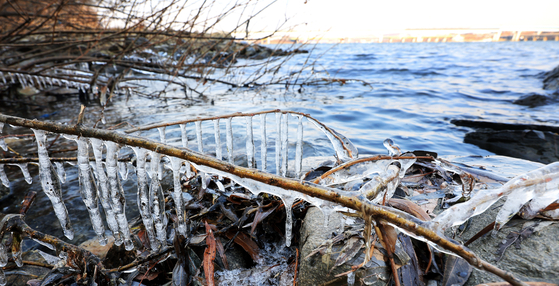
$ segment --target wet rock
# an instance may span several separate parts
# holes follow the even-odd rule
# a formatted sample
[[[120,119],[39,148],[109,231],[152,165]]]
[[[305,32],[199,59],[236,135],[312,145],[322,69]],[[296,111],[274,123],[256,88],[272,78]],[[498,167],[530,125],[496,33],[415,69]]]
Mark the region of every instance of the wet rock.
[[[301,242],[300,247],[301,251],[298,275],[298,285],[304,286],[311,285],[347,285],[348,276],[342,275],[336,278],[336,275],[349,271],[352,266],[358,265],[364,261],[364,248],[361,248],[360,252],[347,262],[333,269],[336,260],[340,254],[344,244],[334,245],[331,250],[331,253],[323,255],[319,253],[312,256],[306,259],[309,254],[325,241],[331,238],[334,234],[338,234],[341,225],[342,215],[338,213],[331,214],[327,226],[324,225],[324,220],[322,212],[317,208],[311,207],[307,213],[300,231],[300,236]],[[355,277],[356,285],[360,285],[358,281],[363,281],[368,285],[385,285],[389,281],[391,276],[389,267],[384,260],[384,256],[379,252],[380,244],[377,244],[375,252],[366,267],[355,271]],[[399,247],[397,245],[397,253],[402,253],[398,251]],[[407,255],[403,254],[408,259]]]
[[[551,71],[545,73],[544,75],[545,77],[543,81],[543,88],[546,90],[559,90],[559,66],[557,66]]]
[[[473,120],[452,120],[451,123],[460,126],[472,127],[478,130],[465,134],[464,143],[470,143],[497,154],[539,162],[548,164],[552,162],[559,161],[559,126],[536,124],[526,124],[504,123]]]
[[[320,285],[334,280],[342,282],[345,282],[345,277],[339,278],[334,277],[337,274],[349,270],[343,266],[336,269],[330,274],[330,267],[321,261],[320,253],[307,259],[305,259],[313,250],[327,240],[331,238],[332,232],[338,231],[341,223],[342,215],[337,213],[331,215],[327,226],[324,226],[324,221],[322,213],[318,208],[313,207],[308,210],[300,231],[301,247],[300,263],[298,281],[298,285],[302,286],[309,285]]]
[[[112,236],[108,236],[108,241],[106,245],[100,245],[98,240],[97,238],[93,238],[86,241],[79,245],[82,248],[89,251],[98,257],[102,259],[107,255],[107,253],[114,243],[114,237]]]
[[[559,135],[548,131],[528,130],[479,130],[465,135],[464,142],[476,145],[482,148],[497,154],[519,158],[544,163],[549,163],[559,161],[559,151],[558,147],[559,141]]]
[[[504,270],[514,273],[516,277],[524,281],[533,281],[559,283],[559,243],[557,239],[559,236],[559,225],[555,224],[545,227],[527,238],[520,243],[520,248],[518,249],[513,245],[508,248],[500,261],[495,262],[496,254],[499,248],[499,243],[504,240],[511,231],[520,231],[525,223],[530,223],[534,221],[518,219],[513,219],[494,237],[489,234],[481,238],[469,245],[470,249],[486,261]],[[478,216],[473,217],[470,226],[461,237],[464,242],[473,236],[486,226],[495,220],[496,215],[500,208],[490,208],[484,213]],[[478,284],[503,281],[502,279],[490,273],[479,270],[474,268],[473,272],[465,285],[469,286]],[[499,201],[494,205],[500,205]]]
[[[525,95],[514,101],[513,102],[514,104],[527,106],[532,107],[534,107],[546,105],[557,101],[558,100],[554,97],[534,93],[530,93],[532,94]]]

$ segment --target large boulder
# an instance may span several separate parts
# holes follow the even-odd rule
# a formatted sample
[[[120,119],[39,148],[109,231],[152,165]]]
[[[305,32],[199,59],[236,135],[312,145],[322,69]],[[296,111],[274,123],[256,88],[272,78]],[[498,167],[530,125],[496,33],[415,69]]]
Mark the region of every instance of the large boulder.
[[[549,282],[559,284],[559,242],[556,237],[559,237],[559,224],[552,224],[544,227],[521,241],[518,249],[514,244],[508,247],[499,261],[494,261],[499,257],[498,252],[502,242],[506,241],[509,234],[513,235],[515,234],[510,232],[520,232],[528,224],[535,223],[535,220],[531,220],[513,219],[508,223],[494,236],[488,234],[469,245],[469,248],[487,262],[491,263],[503,270],[511,272],[518,278],[523,281],[528,281]],[[486,226],[494,221],[500,208],[489,208],[486,212],[471,219],[470,227],[460,236],[465,241],[472,237]],[[492,282],[499,282],[504,281],[492,273],[479,270],[474,268],[473,272],[465,285],[475,285]],[[496,202],[496,205],[500,205],[504,202]],[[546,225],[545,220],[540,227]]]

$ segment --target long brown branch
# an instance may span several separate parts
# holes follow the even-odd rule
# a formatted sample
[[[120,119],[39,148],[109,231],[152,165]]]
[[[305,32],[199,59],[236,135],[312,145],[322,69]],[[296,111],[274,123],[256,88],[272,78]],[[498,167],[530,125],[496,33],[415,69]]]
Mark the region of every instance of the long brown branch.
[[[0,114],[0,121],[14,125],[65,134],[96,138],[121,144],[139,147],[165,155],[180,158],[196,164],[202,165],[240,177],[249,179],[288,190],[294,191],[342,205],[360,212],[366,217],[373,217],[377,220],[382,220],[418,237],[422,237],[438,246],[463,258],[475,267],[491,272],[514,285],[526,285],[511,274],[496,267],[482,260],[474,253],[463,246],[444,237],[429,228],[429,224],[403,212],[384,206],[377,205],[357,197],[342,194],[336,190],[330,189],[307,182],[303,182],[267,173],[254,169],[237,166],[227,163],[218,159],[185,149],[178,148],[143,138],[121,134],[111,131],[88,128],[81,125],[70,126],[15,117]]]

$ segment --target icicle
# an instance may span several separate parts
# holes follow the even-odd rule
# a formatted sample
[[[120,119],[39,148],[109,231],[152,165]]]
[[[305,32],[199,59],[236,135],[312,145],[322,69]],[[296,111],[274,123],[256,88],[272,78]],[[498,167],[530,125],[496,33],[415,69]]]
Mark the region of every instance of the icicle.
[[[71,226],[66,207],[63,202],[60,182],[48,156],[48,153],[46,147],[46,136],[44,131],[32,129],[35,135],[38,147],[39,166],[40,172],[39,172],[42,188],[45,193],[52,203],[54,211],[63,229],[65,236],[71,240],[75,236]]]
[[[6,85],[7,84],[6,79],[3,73],[4,72],[0,72],[0,75],[3,81],[4,85]]]
[[[207,180],[206,173],[204,172],[199,172],[199,173],[201,180],[201,187],[203,190],[207,189],[207,182],[206,178]]]
[[[27,166],[27,163],[21,163],[17,164],[13,164],[17,166],[21,169],[21,170],[27,183],[30,184],[32,184],[32,178],[29,173]]]
[[[54,250],[56,250],[56,247],[49,243],[45,242],[44,242],[38,239],[32,238],[32,240],[33,240],[37,243],[46,247],[49,249]]]
[[[246,122],[246,130],[247,136],[246,141],[247,161],[249,169],[254,167],[255,154],[255,150],[253,134],[252,118],[251,116],[247,116],[246,118],[245,116]]]
[[[287,175],[288,155],[288,114],[284,114],[283,116],[282,123],[282,153],[282,158],[281,175],[285,177]]]
[[[214,133],[216,148],[216,157],[218,160],[222,160],[222,151],[220,133],[220,120],[218,119],[216,119],[213,121],[214,125]]]
[[[4,151],[8,151],[8,147],[6,143],[5,142],[4,138],[1,138],[3,132],[3,128],[4,124],[3,122],[0,122],[0,146]]]
[[[160,139],[161,143],[166,144],[166,136],[165,131],[166,127],[159,127],[158,129],[160,137]]]
[[[226,191],[226,190],[224,186],[220,181],[221,180],[214,180],[214,183],[217,185],[219,190],[223,193],[227,192]]]
[[[107,239],[105,236],[105,229],[98,206],[98,198],[97,196],[98,192],[90,165],[89,160],[89,145],[86,139],[81,137],[76,140],[78,145],[78,150],[77,154],[80,188],[80,192],[89,214],[93,228],[98,237],[100,245],[106,245]]]
[[[180,124],[181,133],[182,145],[184,148],[188,148],[188,139],[186,131],[186,124]]]
[[[296,177],[297,179],[301,178],[302,166],[302,160],[303,138],[303,124],[302,122],[303,116],[298,116],[297,138],[296,148],[295,163],[295,169]]]
[[[40,83],[37,76],[35,75],[32,77],[35,83],[33,84],[36,85],[40,90],[41,88]]]
[[[261,170],[266,172],[267,168],[267,147],[266,126],[266,115],[265,113],[260,115],[260,122],[261,128],[260,126],[261,136]]]
[[[196,121],[195,124],[196,130],[196,134],[198,147],[198,151],[201,153],[203,153],[203,141],[201,123],[203,122],[199,121]]]
[[[11,83],[14,84],[15,82],[14,75],[10,72],[8,73],[11,79]]]
[[[59,179],[61,183],[65,183],[66,179],[66,173],[62,162],[54,162],[54,163],[56,167],[56,172]]]
[[[349,286],[353,286],[355,282],[355,272],[349,272],[347,276],[347,285]]]
[[[137,159],[136,161],[137,183],[138,186],[137,195],[138,208],[144,224],[148,237],[153,249],[157,244],[155,237],[153,221],[150,203],[147,183],[146,164],[146,158],[147,150],[142,148],[136,147],[132,147],[132,148],[136,154]]]
[[[209,167],[192,163],[196,169],[197,169],[201,172],[227,177],[250,191],[252,194],[257,195],[262,192],[268,193],[280,197],[284,203],[286,210],[289,210],[287,214],[286,229],[286,243],[288,247],[291,241],[292,225],[291,206],[296,199],[302,199],[320,208],[323,205],[327,203],[321,199],[315,198],[286,189],[273,186],[249,179],[240,177]]]
[[[24,87],[26,87],[25,83],[24,82],[20,73],[16,73],[17,78],[19,83]]]
[[[158,172],[157,175],[158,180],[161,181],[163,178],[163,164],[160,163],[160,161],[158,161],[158,164],[156,165],[157,171]],[[166,140],[165,127],[162,127],[158,128],[161,143],[166,144]],[[160,160],[161,159],[161,155],[158,155],[159,160]]]
[[[0,271],[1,269],[1,268],[7,265],[8,261],[8,257],[7,250],[4,244],[5,243],[0,242]]]
[[[293,200],[289,197],[282,197],[286,211],[286,220],[285,231],[286,247],[290,247],[292,235],[292,227],[293,223],[292,216],[292,210]]]
[[[122,244],[123,240],[121,236],[119,231],[119,227],[117,222],[115,213],[111,205],[110,201],[110,197],[109,184],[108,179],[103,167],[103,161],[102,157],[103,147],[103,141],[99,139],[94,138],[90,138],[90,140],[94,154],[96,164],[94,169],[98,184],[100,192],[100,200],[104,210],[107,223],[109,228],[112,232],[115,239],[115,244],[118,246]]]
[[[182,199],[182,187],[180,183],[180,178],[181,170],[180,170],[183,164],[183,160],[175,157],[170,157],[171,166],[173,171],[173,184],[174,188],[173,197],[175,204],[176,212],[178,220],[178,231],[181,235],[185,236],[187,235],[186,231],[186,227],[184,205]]]
[[[0,179],[5,187],[9,188],[10,184],[9,180],[4,170],[4,164],[0,164]]]
[[[112,209],[114,210],[120,233],[124,242],[125,249],[129,251],[133,249],[134,247],[131,237],[129,226],[125,213],[125,209],[126,203],[123,189],[118,177],[117,170],[117,159],[119,148],[118,144],[110,141],[106,141],[105,144],[107,148],[106,162],[107,176],[110,187],[110,196]]]
[[[279,113],[275,113],[276,119],[276,130],[275,151],[276,175],[280,175],[281,163],[281,141],[282,143],[281,136],[282,135],[281,128],[281,113],[277,112]]]
[[[45,81],[45,78],[41,76],[40,78],[42,85],[46,90],[47,86],[47,85]]]
[[[23,266],[22,255],[22,249],[21,245],[22,239],[20,234],[18,233],[11,232],[10,234],[12,237],[12,257],[17,267],[21,267]]]
[[[150,184],[149,195],[149,202],[152,208],[152,215],[155,226],[158,243],[152,245],[152,250],[158,250],[162,245],[166,245],[166,233],[167,219],[165,213],[165,203],[162,188],[158,179],[159,168],[161,155],[156,152],[151,152],[151,167],[154,173]]]
[[[333,132],[331,132],[323,125],[319,122],[312,118],[306,117],[312,123],[326,135],[330,141],[334,149],[339,160],[346,162],[354,158],[358,158],[358,152],[357,148],[353,145],[349,139],[332,129],[329,129]]]
[[[127,164],[126,162],[118,161],[117,163],[119,172],[122,178],[122,179],[126,181],[128,177],[128,171]]]
[[[228,162],[232,164],[234,164],[233,157],[233,139],[232,126],[231,124],[232,118],[227,118],[226,125],[226,140],[228,156]]]

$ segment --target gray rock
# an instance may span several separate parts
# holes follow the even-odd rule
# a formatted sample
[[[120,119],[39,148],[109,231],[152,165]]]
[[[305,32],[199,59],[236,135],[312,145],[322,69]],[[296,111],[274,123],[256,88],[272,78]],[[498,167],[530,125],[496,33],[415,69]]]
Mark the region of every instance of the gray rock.
[[[484,129],[465,134],[464,142],[476,145],[482,148],[500,155],[504,155],[544,163],[549,163],[559,161],[559,151],[557,148],[557,142],[559,142],[559,135],[553,132],[548,131],[530,130],[495,130]]]
[[[545,77],[543,81],[543,88],[546,90],[559,90],[559,66],[557,66],[551,71],[545,73],[544,75]]]
[[[342,215],[337,213],[331,215],[327,226],[324,227],[324,222],[322,212],[317,208],[313,207],[308,210],[300,230],[301,248],[300,264],[298,280],[298,285],[302,286],[311,285],[320,285],[333,280],[337,280],[335,275],[344,271],[338,271],[344,267],[340,267],[334,272],[329,274],[329,268],[326,264],[322,263],[320,255],[316,255],[307,259],[304,258],[325,241],[331,238],[331,234],[339,229]],[[345,276],[344,279],[338,279],[342,282],[345,281]]]
[[[305,259],[311,252],[324,242],[332,237],[334,233],[338,234],[341,224],[342,215],[338,213],[331,214],[328,225],[324,227],[324,221],[322,213],[318,208],[313,207],[308,210],[300,231],[301,247],[300,245],[301,252],[298,276],[298,285],[302,286],[313,285],[327,285],[331,286],[340,285],[347,285],[347,276],[345,275],[338,277],[335,275],[349,271],[353,265],[357,265],[364,261],[364,248],[353,258],[341,265],[333,269],[332,268],[342,249],[343,244],[333,246],[330,254],[321,255],[320,253]],[[391,276],[388,265],[382,260],[380,260],[373,256],[367,265],[367,269],[362,269],[355,271],[355,285],[360,285],[361,281],[365,281],[368,285],[379,286],[383,286],[387,284]],[[409,258],[405,253],[400,256]],[[400,253],[397,246],[397,255]],[[381,247],[378,243],[377,250]]]
[[[525,106],[534,107],[546,105],[551,103],[556,102],[556,99],[550,96],[533,93],[531,93],[523,96],[513,102],[513,104],[521,105]]]
[[[515,276],[523,281],[533,281],[559,283],[559,243],[557,239],[559,236],[559,224],[553,224],[542,229],[538,232],[533,234],[520,244],[520,250],[513,245],[508,248],[502,258],[499,262],[495,262],[496,254],[500,242],[504,240],[511,231],[519,231],[525,222],[531,222],[527,220],[515,219],[511,220],[494,238],[489,234],[481,238],[469,245],[470,249],[486,261],[504,270],[512,272]],[[464,242],[473,236],[486,226],[495,220],[496,215],[500,208],[491,208],[483,214],[472,218],[472,222],[470,226],[462,235]],[[499,282],[503,280],[491,273],[475,269],[465,285],[477,285],[482,283]],[[503,201],[495,203],[495,207],[502,205]]]

